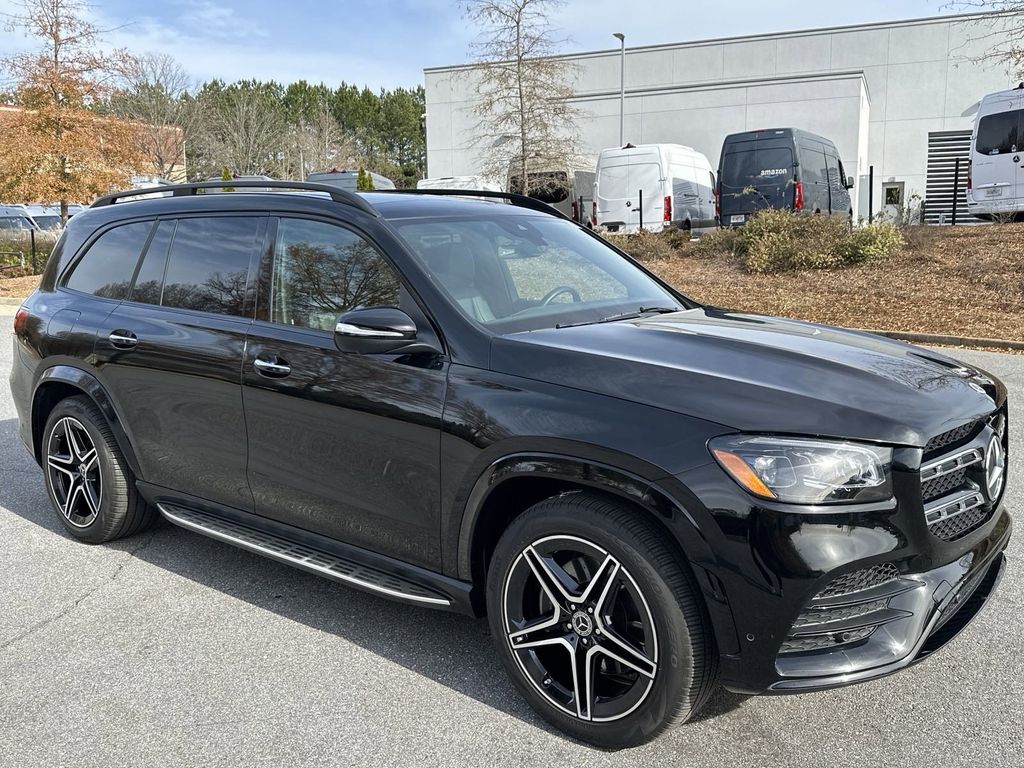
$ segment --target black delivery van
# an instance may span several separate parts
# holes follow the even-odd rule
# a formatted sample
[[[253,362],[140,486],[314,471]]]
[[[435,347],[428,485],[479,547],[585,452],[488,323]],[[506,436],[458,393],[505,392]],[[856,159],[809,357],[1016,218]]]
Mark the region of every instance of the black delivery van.
[[[847,175],[835,144],[829,139],[795,128],[750,131],[726,136],[720,156],[717,195],[719,221],[722,226],[738,226],[744,224],[752,213],[760,209],[771,208],[817,213],[852,213],[850,190],[853,186],[853,179]]]

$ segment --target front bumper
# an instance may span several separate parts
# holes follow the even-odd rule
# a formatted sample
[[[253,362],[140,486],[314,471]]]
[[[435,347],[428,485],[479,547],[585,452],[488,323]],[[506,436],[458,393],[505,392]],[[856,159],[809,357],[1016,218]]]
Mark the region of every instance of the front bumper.
[[[1004,552],[1011,536],[1012,518],[1001,503],[979,527],[952,541],[944,541],[930,531],[921,507],[920,481],[915,473],[899,471],[894,476],[896,500],[844,510],[797,511],[786,505],[753,500],[733,484],[722,484],[722,471],[715,465],[704,465],[677,477],[700,503],[694,515],[712,558],[692,561],[720,650],[722,682],[727,689],[744,694],[788,693],[837,687],[885,676],[918,662],[939,649],[974,619],[996,587],[1005,566]],[[873,567],[888,569],[886,581],[849,595],[834,586]],[[824,627],[806,618],[815,611],[835,610]],[[822,635],[827,629],[834,644],[800,643],[804,636]],[[876,601],[869,612],[845,609],[871,600]]]
[[[907,612],[905,617],[880,627],[862,644],[854,647],[800,654],[781,654],[775,665],[780,677],[767,690],[774,693],[799,692],[839,687],[888,675],[921,661],[948,643],[978,615],[1000,582],[1006,563],[1004,550],[1009,537],[1008,527],[1002,542],[986,561],[976,564],[971,552],[956,562],[929,572],[907,576],[899,580],[917,584],[889,602],[893,610]]]

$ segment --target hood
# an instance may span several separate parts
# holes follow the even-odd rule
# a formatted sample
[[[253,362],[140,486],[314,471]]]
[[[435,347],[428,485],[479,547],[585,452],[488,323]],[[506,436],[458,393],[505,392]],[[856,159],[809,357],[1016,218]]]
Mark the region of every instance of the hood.
[[[809,323],[704,307],[641,319],[519,333],[494,340],[490,361],[493,370],[641,403],[711,421],[739,431],[814,435],[923,447],[929,438],[993,411],[1005,398],[1005,389],[995,378],[938,353],[875,335]]]

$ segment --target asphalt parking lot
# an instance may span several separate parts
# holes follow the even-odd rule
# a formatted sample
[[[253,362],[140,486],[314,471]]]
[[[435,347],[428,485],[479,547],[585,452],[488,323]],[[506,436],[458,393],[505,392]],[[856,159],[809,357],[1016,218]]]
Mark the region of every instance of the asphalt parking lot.
[[[166,524],[128,540],[92,548],[65,536],[43,490],[40,472],[20,443],[7,383],[11,362],[11,307],[0,310],[0,593],[0,766],[111,766],[502,765],[787,766],[1021,766],[1024,749],[1024,585],[1021,529],[1010,544],[1010,564],[999,592],[981,617],[937,656],[897,676],[846,689],[798,696],[743,698],[721,692],[703,717],[642,748],[611,753],[598,751],[554,733],[514,694],[493,651],[485,622],[383,601]],[[1024,357],[955,350],[953,354],[1002,376],[1015,398],[1014,422],[1024,395]],[[1012,428],[1011,508],[1023,506],[1021,431]]]

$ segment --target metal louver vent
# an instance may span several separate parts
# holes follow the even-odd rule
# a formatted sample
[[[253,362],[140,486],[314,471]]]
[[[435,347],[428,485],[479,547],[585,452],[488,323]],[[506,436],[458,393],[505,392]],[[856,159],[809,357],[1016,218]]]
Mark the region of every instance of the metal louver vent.
[[[953,207],[953,191],[956,159],[960,159],[960,173],[958,193],[957,223],[978,223],[977,219],[968,214],[966,199],[966,189],[970,152],[971,130],[928,132],[928,144],[925,221],[929,224],[950,224]]]

